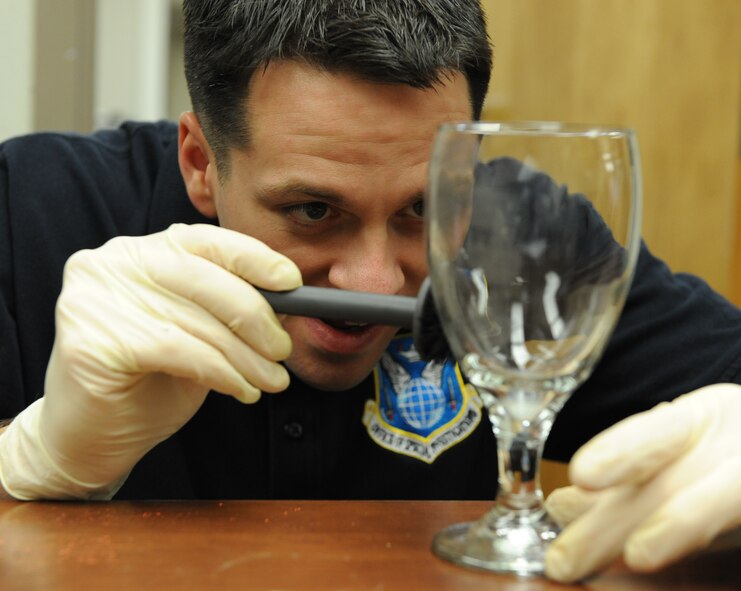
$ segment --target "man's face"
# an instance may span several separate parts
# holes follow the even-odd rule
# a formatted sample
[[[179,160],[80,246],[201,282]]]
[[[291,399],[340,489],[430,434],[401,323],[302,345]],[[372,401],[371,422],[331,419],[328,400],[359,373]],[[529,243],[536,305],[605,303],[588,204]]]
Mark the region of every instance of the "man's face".
[[[251,137],[249,149],[231,152],[229,174],[219,182],[212,177],[210,185],[221,226],[255,237],[293,260],[300,267],[305,284],[387,294],[416,295],[427,270],[423,236],[422,202],[432,141],[437,127],[444,122],[471,119],[469,90],[463,75],[456,74],[434,89],[421,90],[403,85],[381,85],[357,80],[349,75],[330,74],[294,61],[276,62],[256,74],[251,85],[247,107]],[[293,316],[282,321],[293,342],[293,352],[286,365],[300,379],[323,390],[344,390],[357,384],[368,375],[398,329],[385,326],[357,326]]]

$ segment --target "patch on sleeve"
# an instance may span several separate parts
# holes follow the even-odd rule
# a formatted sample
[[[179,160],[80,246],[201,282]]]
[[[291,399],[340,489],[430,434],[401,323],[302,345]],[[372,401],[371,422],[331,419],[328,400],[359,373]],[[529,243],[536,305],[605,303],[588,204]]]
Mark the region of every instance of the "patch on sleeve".
[[[363,422],[371,438],[379,445],[391,451],[416,458],[427,463],[432,463],[442,453],[463,440],[474,431],[482,417],[482,403],[473,386],[465,383],[456,362],[429,362],[422,359],[414,348],[412,336],[401,336],[392,341],[374,371],[375,385],[375,400],[366,401]]]

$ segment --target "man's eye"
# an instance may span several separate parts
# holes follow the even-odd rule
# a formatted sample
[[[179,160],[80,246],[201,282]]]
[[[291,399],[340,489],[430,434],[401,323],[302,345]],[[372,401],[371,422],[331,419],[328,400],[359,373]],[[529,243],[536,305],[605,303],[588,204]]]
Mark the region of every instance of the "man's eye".
[[[296,217],[299,221],[310,222],[320,221],[326,218],[330,212],[330,208],[326,204],[319,202],[309,202],[292,205],[285,208],[285,211],[290,215]]]
[[[412,205],[412,209],[415,214],[420,217],[423,217],[424,213],[424,201],[421,199],[417,201]]]

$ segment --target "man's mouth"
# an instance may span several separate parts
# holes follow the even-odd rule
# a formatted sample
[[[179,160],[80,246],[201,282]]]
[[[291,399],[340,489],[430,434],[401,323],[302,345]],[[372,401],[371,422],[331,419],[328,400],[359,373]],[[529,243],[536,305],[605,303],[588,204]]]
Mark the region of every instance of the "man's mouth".
[[[333,329],[349,333],[354,333],[361,332],[376,325],[367,323],[339,320],[322,319],[322,322],[332,327]]]
[[[389,331],[388,328],[377,324],[346,320],[310,318],[303,318],[304,333],[307,346],[327,352],[348,355],[362,354],[370,349],[374,350]]]

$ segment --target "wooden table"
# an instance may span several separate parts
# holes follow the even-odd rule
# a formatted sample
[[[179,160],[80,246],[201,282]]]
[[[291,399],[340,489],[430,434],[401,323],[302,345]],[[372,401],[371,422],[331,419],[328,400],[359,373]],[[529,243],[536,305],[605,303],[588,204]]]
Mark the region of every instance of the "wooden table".
[[[4,591],[27,590],[168,590],[177,589],[366,590],[463,589],[518,591],[565,591],[571,589],[607,591],[741,590],[741,546],[695,556],[661,573],[649,576],[629,573],[619,564],[581,586],[564,586],[539,578],[516,578],[463,569],[436,558],[429,549],[432,535],[447,524],[479,517],[490,505],[478,502],[371,502],[285,501],[55,503],[20,503],[0,501],[0,588]]]

